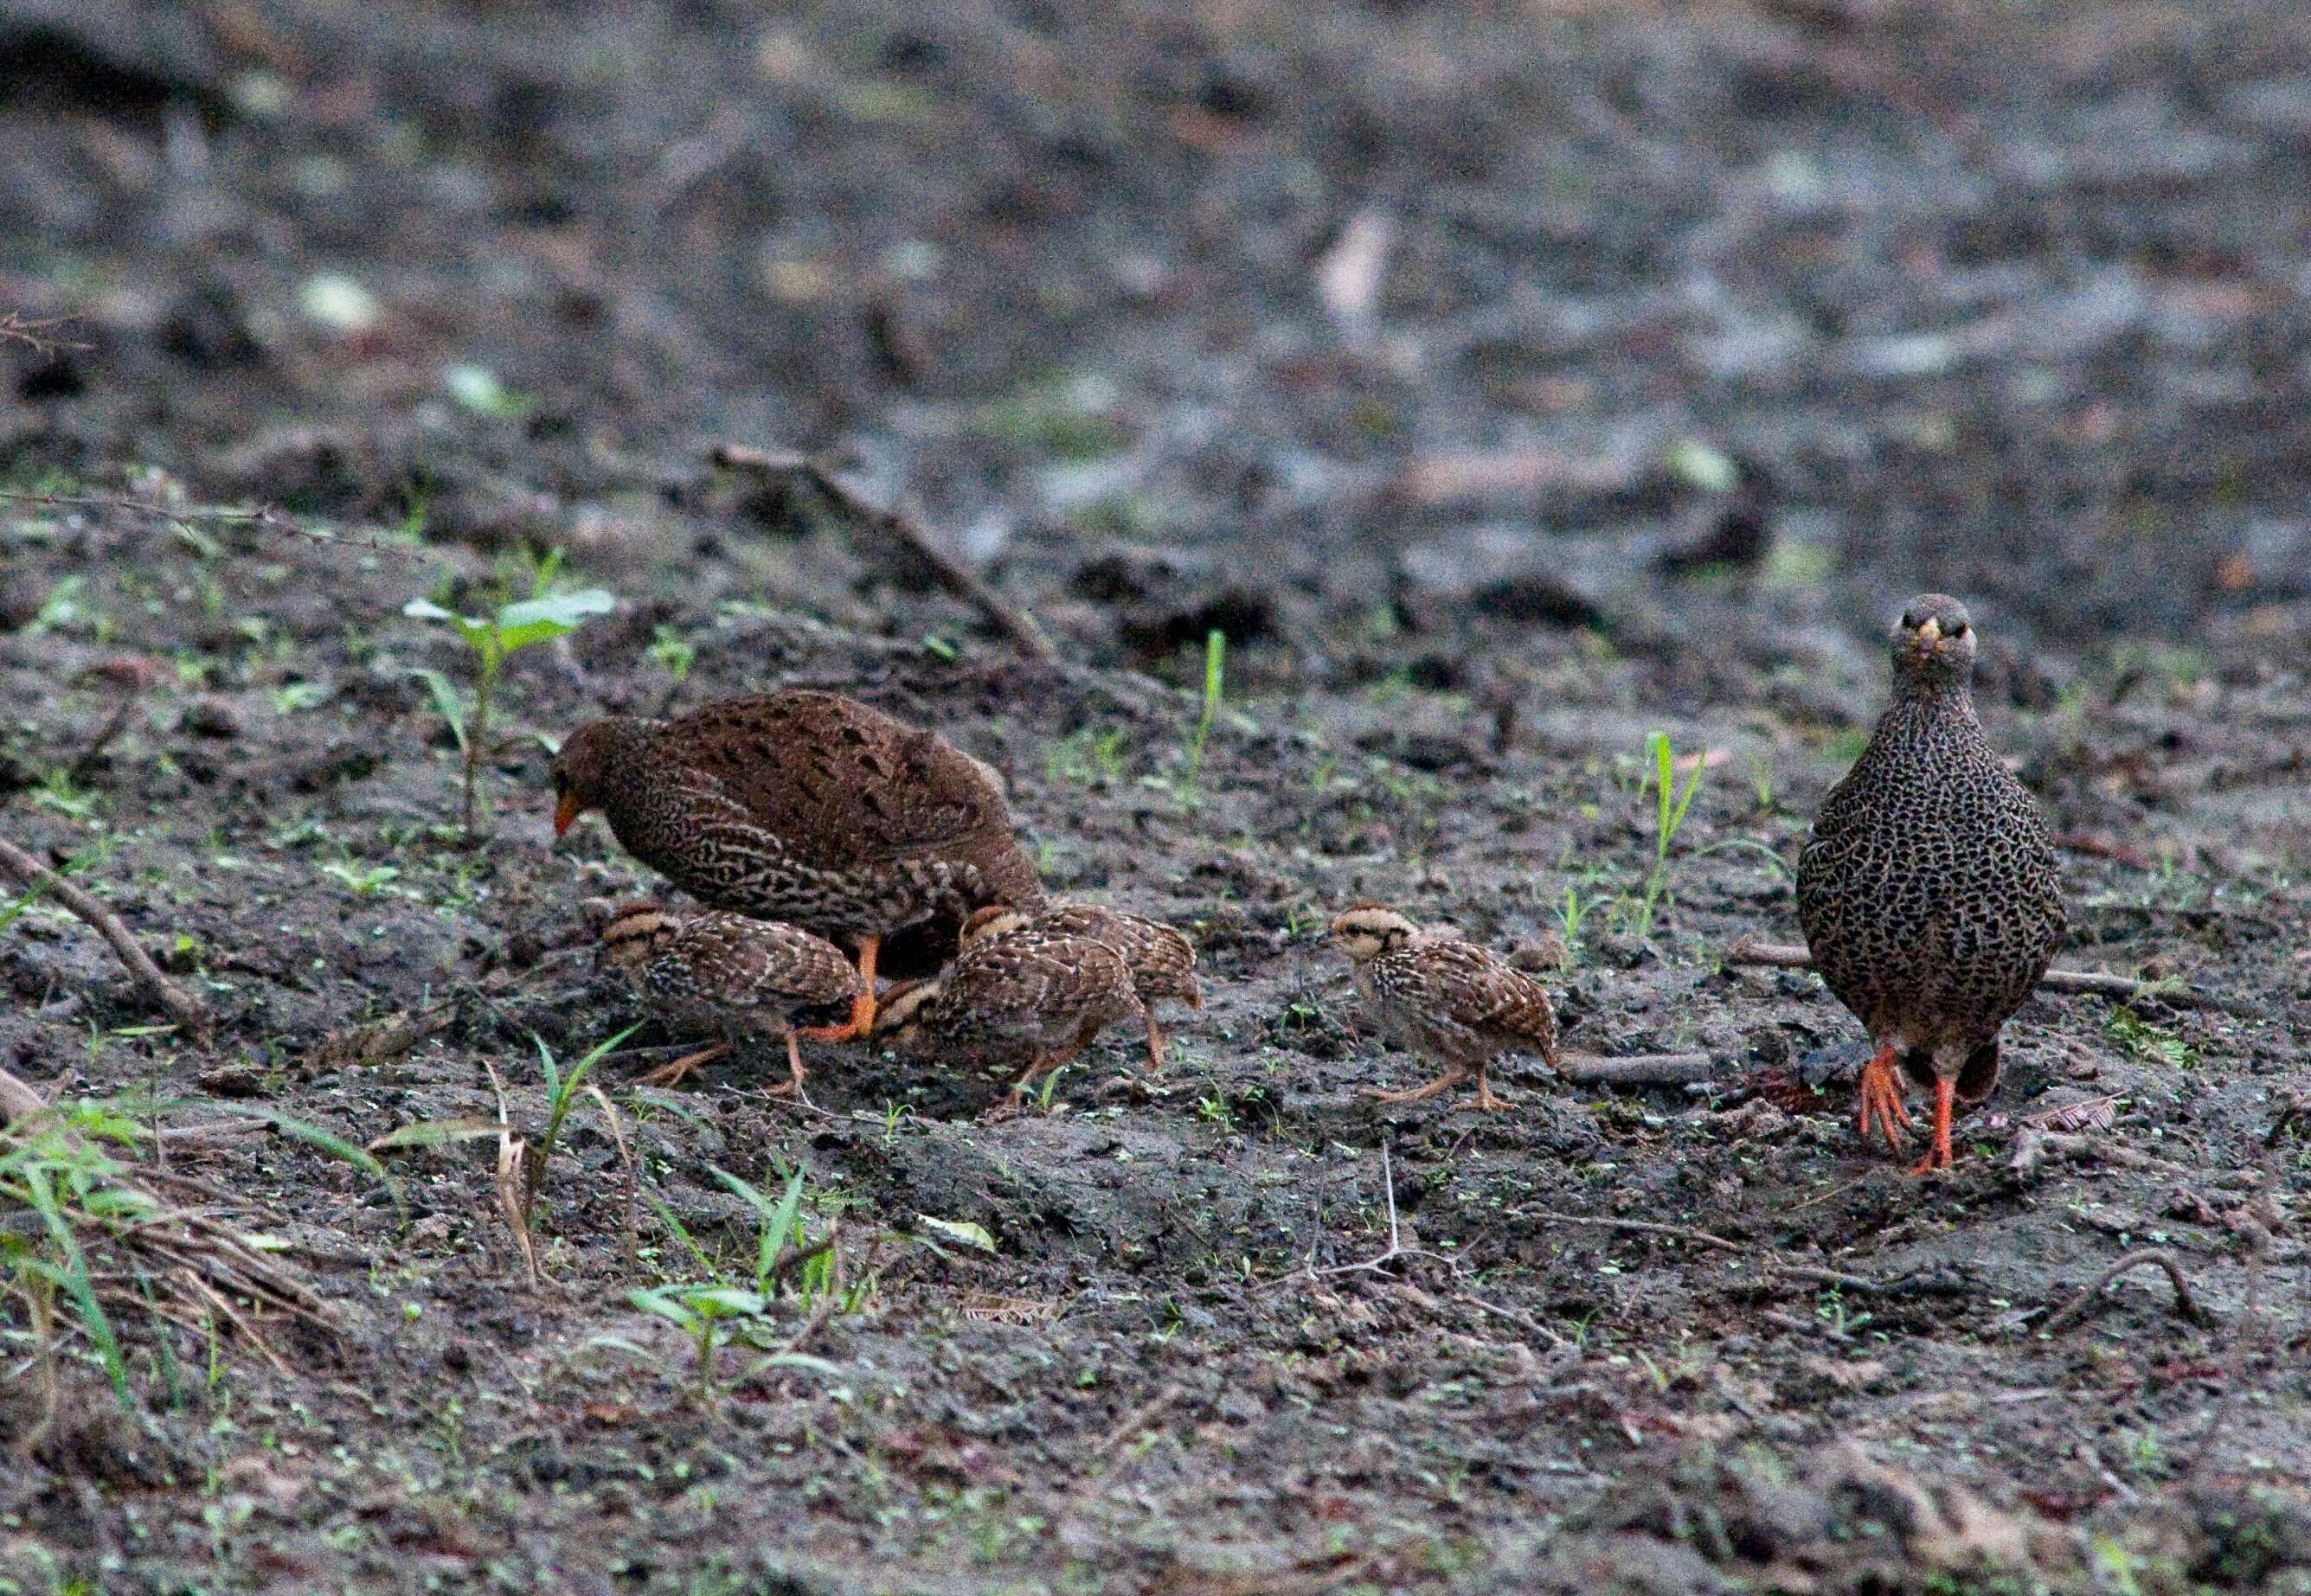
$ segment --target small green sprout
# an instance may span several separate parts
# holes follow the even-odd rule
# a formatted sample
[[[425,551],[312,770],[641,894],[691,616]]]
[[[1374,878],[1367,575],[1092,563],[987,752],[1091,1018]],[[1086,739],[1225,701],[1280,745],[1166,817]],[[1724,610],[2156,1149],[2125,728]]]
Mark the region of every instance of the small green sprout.
[[[418,670],[458,744],[463,760],[463,788],[460,814],[461,833],[467,844],[475,841],[481,764],[490,751],[488,733],[497,684],[506,658],[520,650],[570,634],[589,616],[607,613],[615,606],[613,596],[599,589],[541,596],[501,606],[487,617],[462,616],[427,598],[414,598],[403,607],[405,615],[447,624],[465,641],[473,657],[475,675],[469,711],[444,674],[429,668]]]
[[[1201,773],[1209,737],[1223,700],[1225,640],[1224,632],[1215,629],[1208,632],[1205,652],[1203,687],[1200,715],[1186,752],[1186,781],[1190,795],[1199,790]]]

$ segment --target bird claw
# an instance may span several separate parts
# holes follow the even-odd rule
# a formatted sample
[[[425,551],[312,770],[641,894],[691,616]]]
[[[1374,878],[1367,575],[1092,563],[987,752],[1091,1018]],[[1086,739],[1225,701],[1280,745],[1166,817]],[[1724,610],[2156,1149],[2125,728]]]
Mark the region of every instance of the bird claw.
[[[1859,1129],[1865,1143],[1875,1128],[1881,1131],[1889,1147],[1897,1154],[1906,1150],[1908,1137],[1904,1133],[1913,1122],[1901,1100],[1900,1087],[1894,1070],[1892,1049],[1880,1049],[1864,1068],[1860,1083]]]

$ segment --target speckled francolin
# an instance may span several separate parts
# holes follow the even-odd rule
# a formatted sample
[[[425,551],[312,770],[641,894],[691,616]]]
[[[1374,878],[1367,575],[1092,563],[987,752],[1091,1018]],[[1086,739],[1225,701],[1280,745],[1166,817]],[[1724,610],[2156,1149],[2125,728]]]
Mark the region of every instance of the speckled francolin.
[[[1067,1063],[1112,1023],[1144,1019],[1145,1011],[1124,959],[1111,948],[1086,937],[1046,933],[1030,926],[974,938],[937,978],[894,989],[876,1016],[875,1031],[906,1055],[963,1068],[1025,1062],[1025,1071],[989,1117],[1000,1118],[1017,1112],[1028,1086],[1039,1077]]]
[[[1932,1147],[1913,1173],[1949,1166],[1951,1116],[1958,1102],[1986,1099],[1996,1079],[1999,1031],[2043,977],[2066,929],[2056,857],[2037,805],[1991,748],[1974,711],[1969,685],[1978,643],[1966,607],[1950,597],[1932,593],[1911,601],[1891,633],[1895,694],[1861,758],[1825,801],[1799,862],[1797,894],[1800,921],[1815,964],[1830,991],[1864,1024],[1875,1051],[1862,1077],[1859,1117],[1865,1139],[1875,1125],[1898,1151],[1909,1122],[1896,1066],[1936,1094]]]
[[[884,937],[936,916],[960,921],[985,903],[1039,903],[1042,895],[1032,860],[1019,846],[1000,784],[989,768],[935,735],[832,692],[793,690],[717,702],[670,720],[611,716],[582,725],[564,743],[553,766],[557,836],[582,813],[599,808],[626,849],[682,889],[713,907],[791,924],[857,946],[861,980],[850,1024],[823,1033],[832,1041],[863,1033],[873,1021],[876,953]]]
[[[801,1097],[806,1076],[790,1016],[798,1011],[850,1003],[859,980],[841,947],[796,927],[717,911],[675,911],[646,900],[617,907],[602,933],[603,956],[624,970],[640,991],[667,1018],[678,1025],[720,1032],[722,1042],[680,1058],[643,1077],[649,1084],[672,1086],[699,1065],[728,1051],[732,1034],[747,1032],[784,1040],[791,1081],[773,1093]]]
[[[1404,1091],[1374,1093],[1382,1103],[1409,1103],[1431,1098],[1475,1074],[1478,1107],[1490,1111],[1513,1106],[1490,1090],[1487,1071],[1493,1060],[1506,1052],[1533,1052],[1557,1068],[1556,1017],[1543,985],[1482,947],[1456,937],[1425,932],[1406,915],[1379,904],[1354,905],[1331,922],[1331,939],[1351,958],[1355,982],[1366,1008],[1388,1041],[1446,1067],[1446,1073],[1426,1085]]]
[[[1193,1010],[1201,1008],[1202,997],[1195,972],[1195,952],[1186,937],[1173,928],[1148,919],[1095,904],[1069,903],[1029,911],[1007,905],[988,906],[976,911],[964,926],[963,939],[965,947],[982,938],[1031,930],[1048,936],[1085,938],[1106,946],[1121,957],[1130,974],[1135,992],[1145,1007],[1151,1073],[1160,1073],[1164,1060],[1164,1042],[1154,1007],[1160,999],[1174,999]]]

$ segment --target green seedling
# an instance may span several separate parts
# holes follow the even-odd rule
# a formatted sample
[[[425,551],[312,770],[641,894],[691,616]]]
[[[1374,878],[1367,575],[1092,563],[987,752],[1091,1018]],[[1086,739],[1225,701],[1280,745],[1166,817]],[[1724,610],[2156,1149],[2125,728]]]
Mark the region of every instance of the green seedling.
[[[414,598],[403,607],[405,615],[447,624],[463,639],[470,652],[475,672],[470,704],[464,702],[444,673],[425,667],[415,672],[427,685],[460,750],[464,768],[459,830],[469,845],[475,838],[481,764],[491,750],[489,732],[497,685],[506,659],[520,650],[570,634],[589,616],[607,613],[615,607],[615,597],[599,589],[541,596],[501,606],[486,617],[458,615],[428,598]]]
[[[1223,699],[1225,641],[1225,632],[1216,629],[1208,632],[1205,652],[1203,687],[1200,715],[1188,746],[1185,769],[1187,788],[1190,797],[1199,792],[1201,772],[1210,734]]]
[[[685,681],[694,663],[697,653],[696,646],[675,628],[666,624],[659,624],[654,629],[652,641],[647,651],[649,658],[667,671],[676,683]]]
[[[1618,903],[1617,897],[1609,894],[1583,896],[1576,885],[1568,882],[1560,912],[1560,929],[1569,957],[1577,957],[1582,942],[1583,924],[1591,914]]]
[[[107,1152],[105,1143],[134,1147],[140,1133],[133,1121],[95,1103],[11,1125],[0,1138],[0,1218],[22,1212],[31,1222],[22,1226],[0,1223],[0,1264],[7,1283],[24,1301],[45,1360],[52,1356],[52,1335],[42,1332],[56,1323],[59,1306],[67,1307],[126,1409],[134,1406],[120,1343],[100,1300],[83,1239],[84,1233],[118,1234],[157,1210],[153,1199],[127,1184],[127,1169]]]
[[[1676,787],[1673,746],[1668,734],[1657,731],[1650,735],[1646,743],[1653,764],[1652,784],[1655,793],[1655,853],[1629,925],[1633,934],[1642,940],[1650,935],[1654,913],[1668,891],[1670,851],[1701,784],[1705,761],[1697,759],[1681,791]]]
[[[664,1203],[652,1195],[650,1205],[707,1277],[691,1283],[670,1282],[629,1293],[632,1306],[678,1325],[693,1341],[697,1395],[702,1403],[711,1399],[719,1351],[740,1342],[767,1352],[748,1374],[782,1366],[834,1374],[833,1365],[771,1341],[779,1279],[791,1267],[796,1272],[798,1300],[807,1307],[832,1289],[840,1271],[832,1233],[815,1250],[807,1242],[802,1219],[804,1177],[797,1169],[776,1199],[731,1172],[710,1164],[711,1171],[725,1187],[748,1203],[757,1216],[757,1240],[751,1278],[734,1278],[702,1247]],[[868,1283],[863,1282],[839,1304],[849,1312],[863,1300]]]

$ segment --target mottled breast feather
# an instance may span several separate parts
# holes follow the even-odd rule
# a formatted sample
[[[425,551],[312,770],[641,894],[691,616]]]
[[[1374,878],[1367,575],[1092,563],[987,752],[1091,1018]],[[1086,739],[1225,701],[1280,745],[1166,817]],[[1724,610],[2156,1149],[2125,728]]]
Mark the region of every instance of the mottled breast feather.
[[[1963,691],[1901,696],[1881,719],[1863,755],[1826,801],[1800,860],[1797,891],[1800,922],[1825,984],[1879,1038],[1921,1049],[1980,1048],[2029,996],[2052,960],[2066,928],[2056,858],[2038,807],[1992,750]]]
[[[1139,997],[1145,1003],[1168,999],[1200,1007],[1200,991],[1194,974],[1195,955],[1192,945],[1176,929],[1146,918],[1094,904],[1063,904],[1041,911],[1030,922],[1033,929],[1050,935],[1086,938],[1105,946],[1123,959]]]

